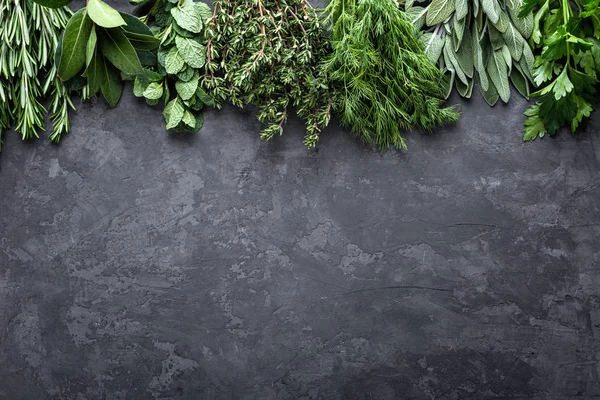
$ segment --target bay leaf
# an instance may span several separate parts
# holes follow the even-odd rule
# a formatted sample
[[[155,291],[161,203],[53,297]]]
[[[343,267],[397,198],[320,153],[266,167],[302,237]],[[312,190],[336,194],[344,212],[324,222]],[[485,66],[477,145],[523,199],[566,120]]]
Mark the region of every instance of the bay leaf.
[[[105,76],[102,83],[101,87],[102,93],[105,99],[112,108],[116,107],[120,99],[122,92],[122,83],[119,72],[115,67],[108,62],[102,57],[104,67]]]
[[[89,16],[92,20],[96,24],[101,27],[108,28],[113,28],[121,26],[126,25],[126,23],[119,13],[119,12],[101,0],[88,0],[86,8],[87,8]]]
[[[138,74],[143,72],[141,64],[136,51],[120,28],[114,28],[112,29],[104,29],[100,37],[100,47],[103,54],[106,59],[121,71],[130,74]]]
[[[58,64],[57,72],[60,78],[64,81],[68,80],[75,76],[81,69],[84,65],[86,60],[86,51],[87,43],[93,27],[93,21],[88,17],[85,9],[81,9],[73,15],[67,24],[63,33],[61,51]]]

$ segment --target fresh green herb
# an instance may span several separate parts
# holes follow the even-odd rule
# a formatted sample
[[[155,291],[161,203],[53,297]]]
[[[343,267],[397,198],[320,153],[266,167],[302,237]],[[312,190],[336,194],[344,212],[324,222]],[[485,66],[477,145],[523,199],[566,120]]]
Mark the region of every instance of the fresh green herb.
[[[408,15],[397,7],[394,0],[332,0],[326,10],[328,20],[331,24],[331,37],[333,52],[326,58],[326,71],[339,89],[334,108],[340,116],[340,121],[366,142],[376,142],[382,150],[390,147],[403,148],[407,147],[400,130],[418,128],[429,130],[437,125],[455,122],[459,115],[455,107],[442,108],[444,95],[443,86],[443,75],[429,58]]]
[[[569,125],[573,133],[580,126],[581,122],[590,117],[596,102],[595,94],[600,68],[600,15],[599,0],[584,0],[572,2],[568,0],[526,0],[521,10],[522,16],[535,10],[532,41],[537,47],[541,47],[541,54],[535,58],[534,80],[536,85],[542,88],[530,96],[539,98],[537,102],[527,109],[524,133],[524,140],[531,140],[546,135],[555,135],[564,125]]]
[[[453,85],[461,96],[469,98],[472,93],[475,78],[477,77],[481,94],[489,105],[493,106],[499,98],[506,103],[510,98],[509,79],[518,92],[525,97],[529,96],[533,69],[533,52],[527,40],[532,34],[534,22],[532,13],[518,14],[523,0],[405,0],[404,6],[417,27],[425,32],[422,37],[426,51],[439,66],[446,78],[449,97]]]
[[[9,1],[0,1],[0,150],[2,142],[2,131],[14,127],[24,140],[38,137],[38,131],[45,128],[44,117],[47,112],[51,113],[53,129],[49,139],[58,143],[62,134],[69,131],[68,108],[74,108],[68,93],[61,80],[56,77],[56,70],[53,66],[53,55],[59,41],[61,31],[66,25],[72,12],[66,8],[48,9],[28,0],[13,0]],[[48,110],[41,103],[43,96],[50,94],[50,104]]]
[[[90,98],[100,92],[111,107],[116,107],[122,93],[122,75],[128,76],[145,75],[140,58],[148,58],[159,43],[147,26],[136,17],[117,11],[101,0],[88,0],[86,6],[75,13],[67,24],[56,52],[57,73],[70,89],[83,88],[83,98]],[[65,1],[61,0],[34,0],[45,6],[52,7]]]
[[[150,105],[158,104],[162,98],[165,105],[163,113],[167,129],[196,132],[202,127],[203,118],[200,112],[205,106],[213,105],[212,99],[199,85],[206,61],[206,40],[204,34],[205,25],[213,14],[206,4],[189,0],[174,3],[164,0],[158,0],[144,21],[153,19],[155,24],[151,29],[160,42],[158,53],[158,67],[146,69],[146,74],[136,76],[134,84],[134,94],[138,97],[144,97]]]
[[[328,81],[322,70],[320,62],[330,49],[320,20],[314,10],[306,0],[215,0],[214,13],[207,27],[208,46],[206,75],[202,80],[202,87],[213,96],[219,108],[226,100],[239,107],[254,105],[258,108],[258,119],[267,125],[261,132],[261,139],[269,139],[277,135],[281,135],[292,105],[296,110],[297,114],[306,120],[305,145],[311,148],[318,142],[320,130],[329,123],[333,96],[328,86]]]

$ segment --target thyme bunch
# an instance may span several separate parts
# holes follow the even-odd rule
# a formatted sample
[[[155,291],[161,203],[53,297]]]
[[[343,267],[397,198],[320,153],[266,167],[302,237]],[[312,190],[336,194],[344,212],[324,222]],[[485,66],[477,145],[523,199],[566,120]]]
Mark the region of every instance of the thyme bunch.
[[[68,109],[74,107],[66,87],[57,76],[54,64],[54,54],[59,42],[61,33],[72,14],[68,8],[49,9],[29,0],[0,0],[0,149],[2,144],[1,136],[3,131],[14,127],[16,131],[21,134],[23,140],[38,138],[38,131],[46,129],[44,119],[47,112],[51,114],[53,129],[49,137],[51,141],[58,143],[62,134],[69,131]],[[48,109],[41,103],[46,95],[51,95]]]
[[[261,132],[261,139],[270,139],[282,133],[292,105],[299,116],[306,120],[305,146],[312,148],[318,143],[320,130],[329,123],[333,96],[320,62],[331,51],[322,24],[316,12],[306,0],[215,0],[213,15],[207,26],[207,56],[206,73],[201,84],[215,100],[218,108],[227,100],[239,107],[253,105],[258,108],[258,119],[267,125]]]

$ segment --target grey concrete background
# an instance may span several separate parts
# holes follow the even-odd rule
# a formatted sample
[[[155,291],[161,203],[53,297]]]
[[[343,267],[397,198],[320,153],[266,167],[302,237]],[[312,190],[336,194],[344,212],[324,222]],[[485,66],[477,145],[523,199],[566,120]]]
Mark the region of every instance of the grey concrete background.
[[[110,111],[103,103],[79,105],[72,117],[73,131],[58,147],[41,140],[23,144],[15,134],[6,134],[0,167],[0,399],[575,399],[600,399],[600,243],[598,116],[575,138],[568,133],[527,144],[520,141],[525,100],[515,99],[507,106],[487,107],[479,96],[463,104],[464,115],[457,126],[442,128],[429,136],[407,133],[409,150],[380,153],[356,141],[334,123],[323,134],[318,152],[302,148],[303,126],[293,117],[281,138],[266,143],[258,140],[259,125],[251,112],[227,107],[222,111],[207,110],[205,128],[196,136],[166,133],[160,110],[149,107],[127,93],[118,108]]]

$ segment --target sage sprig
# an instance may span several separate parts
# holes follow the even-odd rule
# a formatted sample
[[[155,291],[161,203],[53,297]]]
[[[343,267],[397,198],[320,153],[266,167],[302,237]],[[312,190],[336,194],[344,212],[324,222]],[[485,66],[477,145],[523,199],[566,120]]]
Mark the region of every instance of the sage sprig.
[[[160,41],[158,52],[158,66],[147,68],[145,74],[136,76],[133,89],[136,96],[145,98],[148,104],[157,104],[162,100],[165,105],[163,113],[167,129],[196,132],[203,126],[203,117],[200,111],[206,106],[213,105],[213,100],[202,88],[199,83],[203,74],[207,57],[206,50],[205,25],[212,16],[210,8],[204,3],[187,0],[172,2],[165,0],[157,0],[148,16],[144,17],[143,21],[153,21],[152,32]],[[136,4],[144,3],[136,0]]]
[[[446,76],[447,97],[454,87],[460,95],[467,98],[471,96],[476,77],[480,91],[487,103],[492,106],[500,99],[505,102],[509,101],[511,95],[509,81],[525,98],[530,94],[533,78],[533,55],[531,47],[527,40],[532,35],[534,24],[532,13],[518,15],[523,0],[405,0],[403,4],[406,11],[410,14],[415,25],[425,33],[422,37],[427,52]]]
[[[375,142],[382,150],[390,147],[405,148],[406,144],[401,131],[405,129],[421,129],[430,130],[437,125],[455,122],[459,115],[455,107],[443,108],[443,75],[425,52],[417,31],[406,13],[398,8],[394,0],[332,0],[326,10],[328,20],[331,25],[331,39],[333,51],[325,60],[325,71],[337,89],[334,107],[343,125],[350,127],[355,134],[366,142]]]
[[[202,86],[213,97],[218,108],[227,100],[239,107],[253,105],[258,108],[258,119],[267,125],[261,132],[261,139],[269,139],[283,133],[283,127],[293,106],[299,116],[305,119],[306,125],[305,145],[311,149],[318,142],[320,130],[329,123],[333,97],[320,63],[330,50],[323,26],[316,12],[306,0],[215,0],[214,12],[207,27],[207,56],[206,73],[202,80]]]
[[[44,117],[48,111],[51,115],[53,129],[49,137],[54,142],[59,142],[62,134],[69,131],[68,109],[74,107],[67,90],[60,79],[56,78],[56,70],[53,65],[53,54],[58,45],[61,32],[72,13],[68,8],[47,9],[29,0],[13,0],[9,1],[0,1],[0,150],[2,142],[2,132],[13,127],[21,135],[23,140],[39,137],[37,133],[45,128]],[[50,103],[47,109],[42,102],[46,95],[50,95]]]

